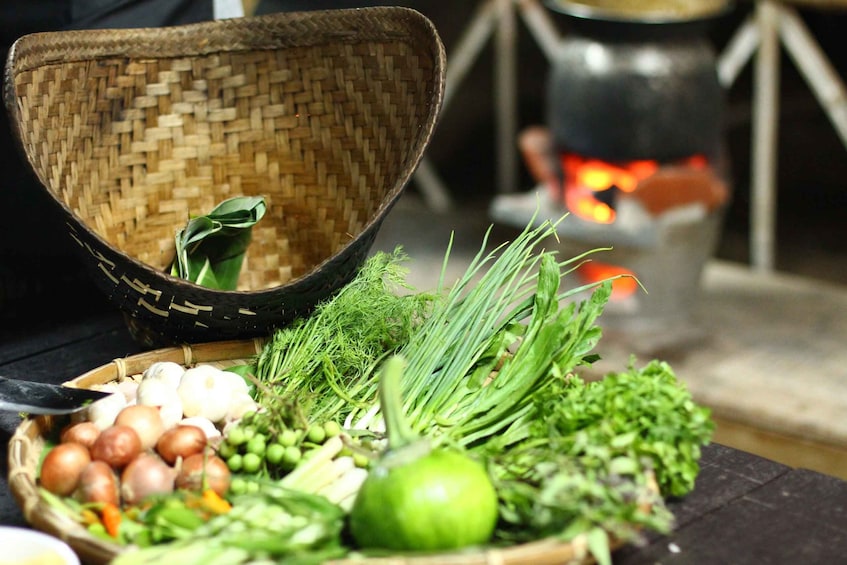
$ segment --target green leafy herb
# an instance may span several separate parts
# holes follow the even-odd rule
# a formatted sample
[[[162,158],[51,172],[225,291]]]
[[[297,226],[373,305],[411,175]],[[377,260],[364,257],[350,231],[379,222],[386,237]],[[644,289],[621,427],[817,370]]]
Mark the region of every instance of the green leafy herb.
[[[608,563],[608,552],[598,540],[599,531],[623,540],[635,539],[643,527],[665,533],[670,530],[673,518],[665,506],[663,496],[684,496],[692,489],[699,470],[700,447],[710,441],[713,429],[708,410],[695,404],[686,388],[677,379],[667,363],[653,360],[644,367],[607,375],[603,379],[586,383],[576,375],[557,376],[550,387],[534,396],[535,408],[523,430],[525,439],[504,449],[502,438],[494,438],[480,449],[487,457],[501,500],[502,528],[496,533],[499,538],[513,542],[526,541],[544,536],[556,536],[567,540],[594,532],[594,556],[602,563]]]
[[[400,247],[392,253],[379,252],[368,258],[354,279],[330,299],[320,304],[312,314],[276,331],[257,359],[256,375],[260,384],[263,404],[296,404],[309,414],[309,418],[315,421],[342,419],[349,411],[359,407],[369,408],[376,402],[378,385],[374,370],[378,360],[408,341],[428,314],[437,298],[433,294],[411,292],[405,281],[407,270],[403,264],[408,258]]]
[[[710,441],[714,428],[709,409],[696,404],[684,384],[678,381],[671,367],[665,362],[655,360],[640,369],[631,366],[628,370],[609,374],[599,380],[582,384],[575,378],[553,394],[537,396],[539,417],[536,421],[534,431],[537,437],[551,438],[560,452],[582,457],[593,457],[599,460],[594,464],[621,464],[619,458],[653,471],[663,495],[678,497],[690,493],[699,470],[700,447]]]
[[[252,228],[266,213],[266,204],[262,197],[239,196],[223,201],[207,215],[192,217],[184,228],[177,232],[175,239],[176,257],[171,270],[171,274],[206,287],[222,290],[234,290],[237,286],[245,254],[251,239]]]

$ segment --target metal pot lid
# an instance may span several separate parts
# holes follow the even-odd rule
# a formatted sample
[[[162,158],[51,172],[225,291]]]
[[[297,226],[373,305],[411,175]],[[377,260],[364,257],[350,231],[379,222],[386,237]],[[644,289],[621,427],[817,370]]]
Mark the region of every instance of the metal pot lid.
[[[680,23],[714,18],[725,14],[732,6],[732,0],[641,0],[637,1],[627,0],[547,0],[546,5],[553,10],[574,17],[597,20],[620,22],[657,24],[668,23]]]

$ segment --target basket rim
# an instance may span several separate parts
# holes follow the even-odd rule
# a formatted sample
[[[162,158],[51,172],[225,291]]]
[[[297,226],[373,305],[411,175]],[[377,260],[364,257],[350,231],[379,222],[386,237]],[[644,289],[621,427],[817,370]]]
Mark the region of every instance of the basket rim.
[[[47,65],[119,56],[161,59],[183,56],[197,56],[215,53],[316,46],[335,43],[359,43],[376,39],[408,40],[403,30],[415,25],[427,28],[437,39],[437,33],[431,21],[418,10],[399,6],[378,6],[374,7],[284,12],[159,27],[80,29],[36,32],[28,33],[16,39],[10,47],[6,59],[6,68],[21,72]],[[343,22],[351,27],[348,31],[338,31],[319,34],[305,24],[314,25],[324,23]],[[285,35],[272,32],[273,28],[281,23],[287,26]],[[376,19],[385,25],[377,29],[371,25]],[[75,56],[69,56],[68,47],[77,49]]]
[[[17,39],[9,49],[3,73],[3,103],[9,116],[18,150],[36,177],[34,164],[23,146],[20,130],[20,112],[14,80],[16,74],[46,65],[109,57],[162,58],[207,55],[215,53],[317,46],[342,42],[357,43],[386,39],[409,43],[408,29],[420,29],[428,39],[426,47],[432,55],[434,81],[429,96],[429,112],[424,121],[418,125],[420,133],[415,150],[404,168],[405,172],[385,194],[378,207],[363,225],[361,232],[308,271],[279,285],[263,289],[237,290],[212,289],[172,275],[164,270],[159,270],[115,247],[78,218],[71,208],[49,188],[44,186],[51,202],[76,223],[66,222],[73,232],[75,227],[81,229],[100,246],[155,280],[211,298],[216,296],[245,297],[263,300],[300,285],[313,273],[321,271],[337,258],[345,255],[356,242],[372,236],[400,197],[421,161],[435,131],[444,101],[446,73],[446,50],[432,21],[415,9],[397,6],[379,6],[362,8],[285,12],[156,28],[73,30],[30,33]],[[345,22],[351,31],[319,34],[298,25],[317,22]],[[67,57],[67,45],[88,45],[90,57]],[[291,27],[284,33],[247,33],[285,23]],[[196,38],[192,51],[184,49],[186,38]],[[375,20],[387,24],[378,29],[371,25]],[[114,263],[101,255],[99,259],[109,264]],[[93,249],[85,246],[84,252],[95,253]]]
[[[24,450],[35,446],[26,433],[38,431],[37,440],[43,440],[42,432],[53,423],[53,417],[38,416],[26,419],[18,426],[9,442],[9,486],[28,523],[33,527],[65,541],[83,557],[97,563],[106,563],[120,553],[131,549],[93,537],[82,526],[52,508],[38,493],[36,469],[27,469],[23,460]],[[554,538],[545,538],[512,546],[472,548],[464,552],[446,552],[441,554],[376,557],[352,557],[329,561],[334,565],[351,565],[355,563],[391,565],[494,565],[551,565],[567,562],[584,562],[589,556],[585,536],[578,537],[568,543]],[[210,363],[242,360],[260,352],[266,340],[256,338],[191,344],[161,348],[114,359],[65,382],[65,386],[88,387],[139,374],[142,368],[155,361],[173,361],[187,366],[199,363]],[[612,550],[623,546],[619,540],[612,539]]]

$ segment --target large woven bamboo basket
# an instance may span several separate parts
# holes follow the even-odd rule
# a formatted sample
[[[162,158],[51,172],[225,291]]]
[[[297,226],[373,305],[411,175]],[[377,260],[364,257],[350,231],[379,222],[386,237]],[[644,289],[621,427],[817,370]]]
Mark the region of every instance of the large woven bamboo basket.
[[[86,270],[110,301],[126,313],[134,337],[151,346],[257,337],[307,311],[350,280],[368,253],[380,225],[410,179],[434,131],[444,94],[445,49],[430,21],[413,9],[379,7],[362,9],[285,13],[164,28],[51,32],[23,36],[11,47],[4,76],[4,100],[26,160],[64,217]],[[237,291],[215,291],[168,275],[176,232],[193,215],[203,215],[224,199],[239,195],[264,195],[269,209],[255,227]]]
[[[36,417],[25,420],[16,430],[9,443],[9,486],[29,524],[66,542],[76,551],[84,562],[94,565],[106,564],[126,548],[93,536],[83,526],[57,510],[40,497],[38,489],[38,466],[46,439],[60,424],[54,417]],[[86,388],[130,378],[139,379],[143,370],[156,361],[171,361],[189,367],[199,363],[210,364],[223,368],[251,361],[260,352],[264,342],[261,338],[168,347],[113,360],[70,381],[65,385]],[[577,538],[573,543],[564,543],[551,539],[544,539],[531,543],[458,553],[423,556],[403,556],[334,561],[334,565],[351,565],[355,563],[378,565],[551,565],[594,562],[587,554],[587,545],[583,538]]]

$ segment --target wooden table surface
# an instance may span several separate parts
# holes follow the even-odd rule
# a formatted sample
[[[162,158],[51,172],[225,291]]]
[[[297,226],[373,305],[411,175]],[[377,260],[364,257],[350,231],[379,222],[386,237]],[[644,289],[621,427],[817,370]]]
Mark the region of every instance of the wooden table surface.
[[[701,462],[702,470],[695,489],[687,498],[669,503],[678,522],[671,536],[650,536],[641,547],[628,546],[615,553],[615,563],[628,565],[666,563],[719,564],[809,564],[845,562],[847,554],[847,481],[812,471],[792,468],[754,455],[713,443],[705,448]],[[64,320],[53,318],[41,323],[6,321],[0,330],[0,374],[9,377],[60,383],[117,358],[141,352],[141,348],[132,341],[119,314],[106,309],[79,316],[70,310]],[[0,455],[0,525],[26,525],[6,483],[7,455],[5,447]],[[5,446],[20,421],[17,414],[0,413],[0,438]]]

